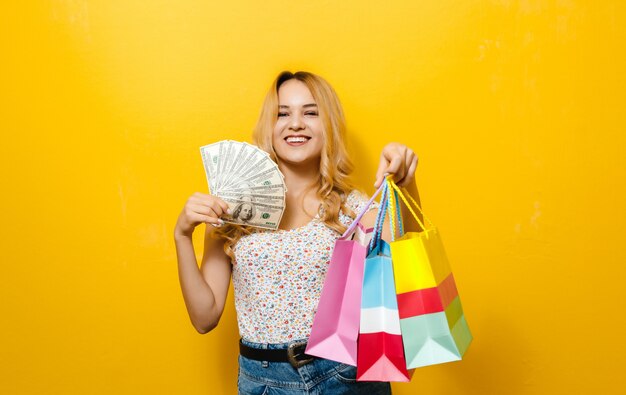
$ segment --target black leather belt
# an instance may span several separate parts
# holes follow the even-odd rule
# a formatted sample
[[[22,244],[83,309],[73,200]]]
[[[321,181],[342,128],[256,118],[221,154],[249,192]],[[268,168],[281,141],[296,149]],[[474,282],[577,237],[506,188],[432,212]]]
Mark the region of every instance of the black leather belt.
[[[316,358],[305,353],[307,342],[298,342],[290,344],[287,349],[263,349],[250,347],[244,344],[240,339],[239,346],[241,355],[247,358],[259,361],[278,362],[288,362],[296,369],[313,361]]]

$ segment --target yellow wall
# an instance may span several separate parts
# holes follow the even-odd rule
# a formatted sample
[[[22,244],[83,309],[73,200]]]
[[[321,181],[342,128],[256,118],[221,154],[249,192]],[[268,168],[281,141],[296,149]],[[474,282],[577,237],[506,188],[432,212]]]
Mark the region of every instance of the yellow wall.
[[[197,335],[187,317],[178,282],[172,231],[177,215],[191,192],[207,192],[198,146],[224,139],[248,140],[266,89],[278,71],[304,69],[321,74],[335,86],[344,104],[350,128],[350,145],[358,167],[356,178],[371,193],[379,150],[387,141],[403,141],[421,156],[417,176],[424,206],[443,234],[474,339],[464,361],[417,370],[412,383],[394,386],[396,394],[620,394],[624,352],[625,210],[625,3],[618,0],[499,1],[459,0],[383,2],[341,1],[147,1],[45,0],[1,3],[2,27],[0,166],[3,176],[1,244],[3,254],[0,281],[0,394],[225,394],[235,392],[237,333],[232,297],[219,328],[206,336]]]

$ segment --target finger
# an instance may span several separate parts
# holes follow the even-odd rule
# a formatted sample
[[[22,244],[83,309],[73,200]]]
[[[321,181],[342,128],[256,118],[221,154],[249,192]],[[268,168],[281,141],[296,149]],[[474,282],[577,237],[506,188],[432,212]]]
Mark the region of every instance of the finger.
[[[192,197],[200,198],[201,199],[211,197],[212,195],[199,192],[194,192],[196,193],[192,194]]]
[[[198,215],[197,222],[202,222],[218,227],[224,224],[224,222],[222,219],[209,216],[206,216]]]
[[[407,173],[407,174],[403,180],[402,179],[402,184],[397,184],[402,187],[409,185],[414,179],[414,175],[416,170],[416,168],[418,161],[416,156],[414,156],[408,168]]]
[[[193,218],[199,215],[211,217],[215,218],[219,220],[220,214],[210,206],[205,204],[190,204],[188,208],[189,208],[190,212],[188,213],[188,217]],[[217,211],[221,212],[221,209]]]
[[[229,207],[228,203],[227,203],[223,200],[219,198],[214,198],[208,203],[209,205],[216,214],[219,218],[220,217],[225,214],[232,215],[232,211]]]
[[[198,192],[196,192],[189,198],[189,202],[205,204],[206,205],[211,205],[212,200],[213,201],[222,201],[222,199],[221,199],[216,196],[210,194],[206,194]]]
[[[394,156],[385,171],[386,172],[390,174],[397,174],[402,171],[403,161],[401,157],[399,156]]]
[[[213,224],[223,224],[223,221],[221,219],[211,215],[208,215],[197,212],[191,212],[188,216],[191,223],[201,223],[201,222]]]
[[[228,205],[220,199],[216,198],[212,198],[210,199],[203,199],[200,203],[202,206],[210,208],[215,214],[218,217],[222,216],[227,210],[228,209]],[[226,207],[224,210],[224,206]]]
[[[219,198],[216,198],[217,203],[218,203],[222,210],[224,212],[230,215],[232,214],[232,210],[229,207],[228,203],[227,203],[223,200]]]
[[[387,173],[392,174],[395,176],[393,177],[394,181],[397,181],[399,177],[400,179],[404,176],[404,171],[403,167],[404,163],[401,157],[399,156],[395,156],[397,157],[394,157],[386,170]]]
[[[381,155],[378,168],[376,175],[376,181],[374,185],[377,189],[380,186],[384,178],[385,171],[388,165],[388,161],[385,157],[383,153]]]
[[[396,179],[397,184],[400,186],[404,181],[408,175],[408,170],[410,167],[412,159],[410,150],[409,149],[404,157],[403,155],[403,160],[401,172],[398,172]]]

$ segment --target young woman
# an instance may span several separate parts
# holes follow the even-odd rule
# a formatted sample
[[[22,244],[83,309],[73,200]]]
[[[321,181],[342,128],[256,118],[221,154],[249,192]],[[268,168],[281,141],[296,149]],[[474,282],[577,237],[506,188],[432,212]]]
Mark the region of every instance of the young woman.
[[[301,394],[342,394],[347,393],[390,394],[390,383],[372,382],[355,382],[356,368],[329,360],[302,355],[311,327],[335,240],[345,231],[359,211],[364,210],[368,199],[347,180],[353,168],[344,145],[345,123],[341,105],[332,87],[322,77],[306,72],[282,72],[274,81],[267,95],[253,136],[254,144],[268,153],[284,175],[287,188],[286,207],[278,230],[274,231],[222,223],[220,216],[228,212],[228,205],[218,197],[196,192],[188,200],[179,216],[175,230],[179,277],[186,306],[192,323],[198,332],[204,334],[216,327],[223,311],[231,278],[234,285],[237,316],[241,339],[240,346],[238,387],[240,394],[270,394],[274,392]],[[379,186],[386,174],[392,174],[398,185],[406,187],[412,196],[418,197],[414,179],[418,157],[403,144],[389,143],[382,151],[375,186]],[[199,270],[192,243],[192,232],[200,223],[206,223],[204,252]],[[364,216],[362,222],[367,228],[374,225],[376,213],[373,209]],[[419,230],[417,223],[407,222],[404,227],[408,231]],[[389,241],[389,226],[385,224],[382,238]],[[407,212],[403,217],[412,218]]]

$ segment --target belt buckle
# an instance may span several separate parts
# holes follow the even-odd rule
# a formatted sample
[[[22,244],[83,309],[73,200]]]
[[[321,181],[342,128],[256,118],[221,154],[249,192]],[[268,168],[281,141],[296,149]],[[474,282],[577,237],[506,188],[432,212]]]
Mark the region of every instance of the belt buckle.
[[[288,357],[288,361],[293,367],[297,369],[313,361],[314,357],[310,357],[303,359],[298,359],[299,356],[303,356],[307,344],[306,340],[305,342],[299,342],[293,343],[289,345],[287,351]]]

